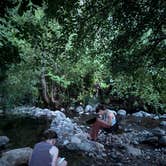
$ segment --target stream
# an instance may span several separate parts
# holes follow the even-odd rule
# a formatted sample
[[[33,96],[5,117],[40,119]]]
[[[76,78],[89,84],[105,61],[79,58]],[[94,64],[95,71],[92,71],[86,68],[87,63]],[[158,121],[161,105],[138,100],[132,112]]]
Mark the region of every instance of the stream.
[[[97,158],[88,156],[85,152],[77,151],[72,151],[67,149],[63,147],[59,147],[60,151],[60,156],[65,157],[68,162],[68,166],[94,166],[113,165],[117,166],[130,165],[145,165],[149,166],[154,165],[166,165],[166,147],[162,147],[157,145],[141,144],[131,143],[134,142],[140,134],[140,132],[149,131],[159,126],[161,120],[156,120],[148,118],[137,118],[132,116],[128,116],[121,120],[121,129],[117,131],[117,133],[111,136],[111,141],[109,145],[105,145],[107,157],[106,155],[104,158]],[[41,134],[45,129],[49,128],[51,121],[44,118],[22,118],[15,116],[10,116],[0,115],[0,135],[5,135],[11,140],[7,145],[5,150],[8,150],[18,148],[26,147],[28,146],[33,148],[34,144],[40,140]],[[89,127],[85,125],[85,120],[89,119],[89,115],[84,115],[78,116],[78,114],[70,114],[69,117],[74,119],[79,125],[84,125],[87,131]],[[100,143],[104,143],[103,141],[105,136],[103,133],[101,133],[98,140]],[[129,152],[130,146],[125,145],[129,143],[135,146],[133,147],[138,149],[131,150],[132,156]],[[117,140],[120,138],[125,141],[120,145]],[[133,132],[135,134],[129,134]],[[166,128],[161,128],[164,130]],[[139,152],[136,151],[139,150]]]

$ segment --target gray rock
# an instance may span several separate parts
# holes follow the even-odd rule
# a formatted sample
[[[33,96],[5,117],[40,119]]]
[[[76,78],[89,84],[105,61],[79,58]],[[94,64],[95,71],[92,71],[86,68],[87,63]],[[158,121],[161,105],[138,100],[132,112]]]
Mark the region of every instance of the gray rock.
[[[141,112],[132,113],[132,116],[139,117],[143,117],[143,113],[140,111]]]
[[[0,147],[4,146],[9,142],[9,138],[6,136],[0,136]]]
[[[138,111],[140,112],[133,113],[132,116],[141,117],[153,117],[153,115],[149,113],[142,111]]]
[[[20,106],[22,107],[16,107],[16,108],[12,110],[8,110],[7,113],[8,114],[12,114],[20,116],[30,116],[39,118],[40,117],[45,117],[51,119],[53,119],[55,115],[54,111],[52,111],[48,109],[43,109],[36,107],[30,107],[26,106],[28,107]]]
[[[157,136],[161,136],[165,135],[165,131],[159,128],[154,128],[152,131],[153,135]]]
[[[166,119],[166,114],[164,114],[160,116],[160,118],[165,119]]]
[[[159,118],[159,116],[157,115],[153,117],[153,119],[158,120]]]
[[[32,149],[28,147],[24,148],[23,148],[11,150],[6,152],[2,154],[1,163],[5,163],[7,164],[3,166],[7,166],[9,162],[9,164],[10,166],[14,166],[24,164],[28,164],[29,159],[32,153]]]
[[[132,146],[128,145],[129,146],[126,146],[127,153],[130,155],[135,156],[140,156],[141,154],[141,150]]]
[[[122,116],[126,116],[126,110],[121,109],[117,111],[117,114]]]
[[[11,166],[9,162],[4,160],[5,159],[0,158],[0,166]]]
[[[161,121],[160,124],[162,126],[166,126],[166,121]]]
[[[74,107],[70,106],[69,109],[69,111],[74,111]]]
[[[83,113],[84,111],[83,107],[81,106],[77,106],[79,107],[76,107],[75,111],[78,113]]]
[[[153,117],[153,115],[149,113],[142,111],[144,117],[151,117],[149,118]]]
[[[85,110],[85,112],[92,112],[93,111],[93,107],[90,105],[86,105]]]
[[[91,143],[87,142],[82,142],[79,146],[80,150],[87,151],[85,152],[89,152],[93,151]]]
[[[72,136],[71,139],[71,143],[73,143],[80,144],[81,142],[81,140],[76,136]]]
[[[67,118],[63,114],[62,112],[58,112],[56,111],[55,113],[56,115],[51,124],[50,128],[54,130],[58,135],[58,137],[57,144],[66,146],[68,149],[73,150],[82,150],[89,153],[90,152],[97,154],[103,150],[103,148],[101,148],[102,145],[94,143],[93,141],[89,141],[87,138],[87,133],[83,132],[83,131],[80,126],[79,126],[75,123],[72,122],[71,119]],[[100,146],[100,151],[99,149]]]

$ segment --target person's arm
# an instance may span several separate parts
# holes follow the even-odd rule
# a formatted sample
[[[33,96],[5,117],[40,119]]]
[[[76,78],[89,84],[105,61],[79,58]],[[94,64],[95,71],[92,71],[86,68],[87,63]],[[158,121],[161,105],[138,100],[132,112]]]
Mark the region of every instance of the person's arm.
[[[112,127],[116,122],[116,118],[114,113],[112,111],[109,115],[109,123]]]
[[[107,123],[110,125],[112,125],[112,120],[114,116],[115,115],[111,112],[110,114],[109,112],[108,121]]]
[[[49,151],[49,153],[50,153],[52,157],[52,161],[51,166],[57,166],[57,162],[59,151],[57,147],[53,146]]]

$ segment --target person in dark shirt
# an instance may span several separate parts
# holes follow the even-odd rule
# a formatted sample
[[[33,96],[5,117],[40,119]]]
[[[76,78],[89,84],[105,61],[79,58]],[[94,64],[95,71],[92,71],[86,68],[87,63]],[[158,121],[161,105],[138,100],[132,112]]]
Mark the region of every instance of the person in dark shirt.
[[[67,161],[63,158],[58,157],[59,151],[57,147],[55,145],[57,137],[57,135],[55,131],[48,129],[50,130],[46,130],[43,134],[44,141],[38,142],[40,143],[35,144],[34,149],[32,153],[32,155],[29,161],[29,166],[67,166]]]

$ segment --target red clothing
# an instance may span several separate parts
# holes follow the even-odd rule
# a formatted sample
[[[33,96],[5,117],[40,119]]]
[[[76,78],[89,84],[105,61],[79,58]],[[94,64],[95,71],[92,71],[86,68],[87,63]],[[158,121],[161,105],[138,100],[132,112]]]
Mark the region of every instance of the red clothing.
[[[101,119],[97,118],[96,120],[92,125],[91,132],[90,130],[90,135],[92,140],[96,140],[99,130],[105,128],[109,128],[115,125],[116,121],[116,119],[114,113],[108,110],[102,115]]]
[[[104,121],[99,119],[98,118],[94,124],[92,124],[91,132],[90,133],[91,139],[96,140],[99,130],[103,128],[108,128],[111,126],[109,125]]]

